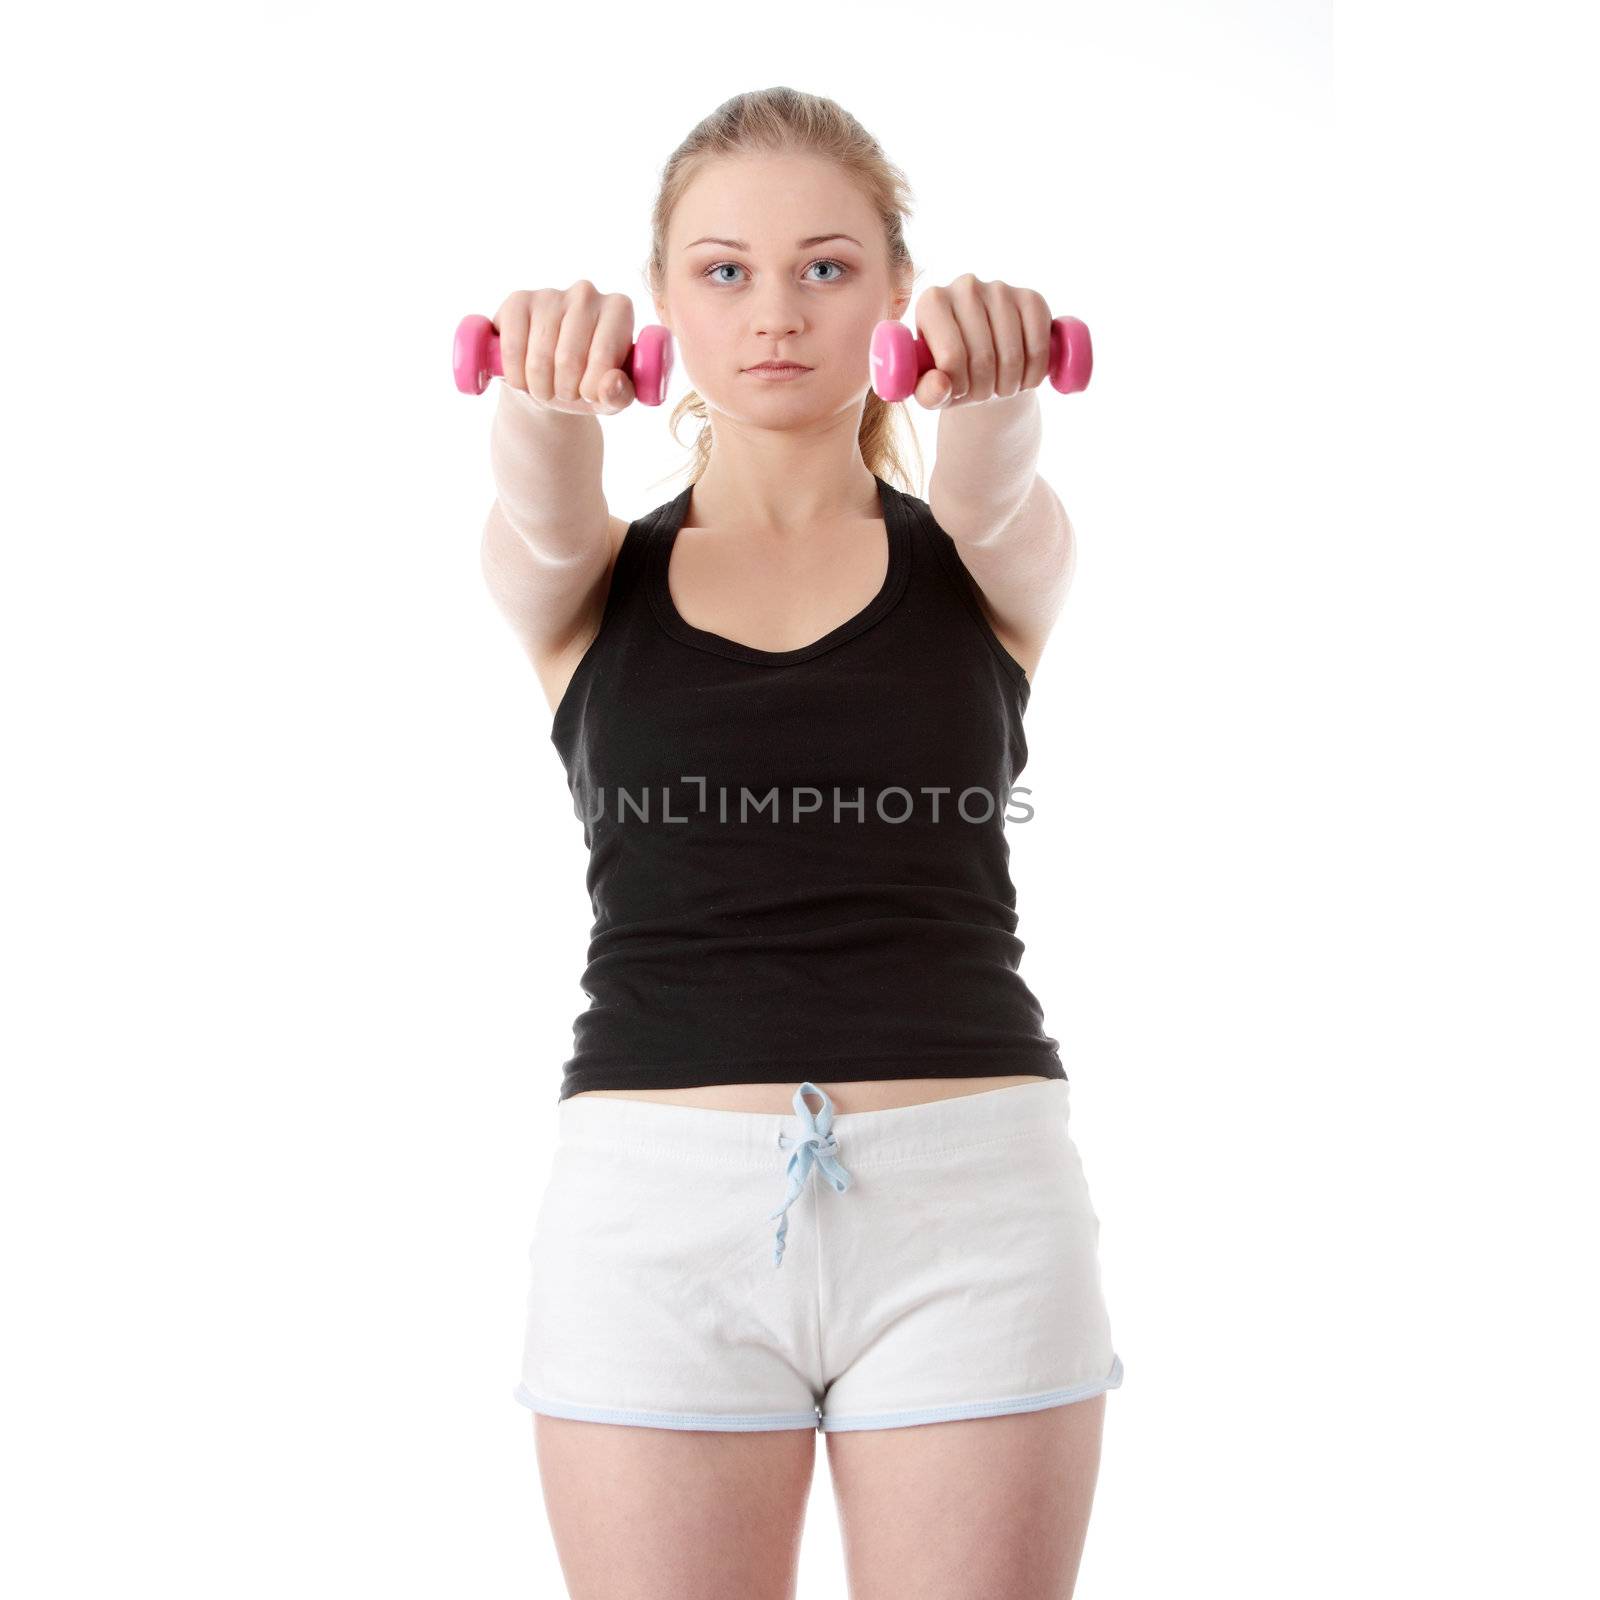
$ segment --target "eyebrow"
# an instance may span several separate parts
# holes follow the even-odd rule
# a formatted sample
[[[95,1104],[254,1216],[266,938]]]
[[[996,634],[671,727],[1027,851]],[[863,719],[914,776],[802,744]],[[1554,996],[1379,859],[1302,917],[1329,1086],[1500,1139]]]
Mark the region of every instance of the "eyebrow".
[[[862,248],[860,241],[847,234],[839,233],[822,234],[797,240],[795,248],[802,249],[837,239],[844,239]],[[752,247],[746,242],[733,239],[721,238],[707,236],[691,242],[685,249],[691,249],[698,245],[708,243],[748,252]]]

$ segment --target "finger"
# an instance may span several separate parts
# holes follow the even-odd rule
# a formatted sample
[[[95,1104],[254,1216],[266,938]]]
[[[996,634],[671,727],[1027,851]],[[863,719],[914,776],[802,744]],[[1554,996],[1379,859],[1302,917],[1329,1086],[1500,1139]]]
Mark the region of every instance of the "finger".
[[[954,386],[949,376],[934,367],[923,374],[913,391],[913,396],[925,409],[946,409],[954,403]]]
[[[1035,388],[1048,377],[1052,320],[1048,304],[1042,295],[1034,291],[1019,291],[1018,306],[1026,349],[1021,388]]]
[[[630,298],[623,294],[612,294],[604,297],[589,355],[589,363],[580,392],[593,397],[596,410],[607,414],[622,409],[635,399],[635,388],[624,369],[633,345],[634,309]]]
[[[942,290],[929,290],[919,300],[916,313],[916,333],[927,345],[933,366],[919,378],[914,392],[920,403],[930,407],[959,401],[968,386],[967,354],[962,334],[948,294]]]
[[[636,398],[636,391],[627,373],[619,368],[609,368],[601,376],[601,394],[606,397],[595,402],[597,412],[609,414],[622,410]]]
[[[522,363],[525,385],[529,395],[547,405],[554,396],[553,359],[563,317],[565,297],[560,291],[541,291],[531,295],[526,347]]]
[[[1027,351],[1018,290],[1002,282],[997,281],[983,286],[982,299],[987,315],[995,361],[995,373],[992,390],[995,398],[1009,398],[1021,390]]]
[[[579,385],[587,370],[590,350],[601,313],[602,298],[592,285],[580,282],[566,295],[566,305],[552,358],[551,380],[554,398],[576,406],[580,401]]]
[[[525,391],[527,387],[524,367],[527,352],[529,317],[527,291],[518,291],[507,298],[495,315],[494,324],[500,339],[502,381],[517,389]]]
[[[957,398],[962,401],[976,403],[992,398],[995,392],[997,357],[984,292],[987,286],[968,273],[951,286],[951,307],[965,352],[966,385],[957,391]]]

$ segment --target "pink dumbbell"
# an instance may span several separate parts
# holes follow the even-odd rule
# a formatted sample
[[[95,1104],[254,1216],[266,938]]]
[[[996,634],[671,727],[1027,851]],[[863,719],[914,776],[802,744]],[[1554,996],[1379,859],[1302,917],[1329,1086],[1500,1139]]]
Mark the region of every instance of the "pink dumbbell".
[[[503,375],[499,334],[489,319],[476,313],[464,317],[456,329],[453,350],[453,369],[457,388],[464,393],[482,395],[490,377]],[[650,406],[663,404],[674,360],[674,344],[669,330],[659,325],[645,326],[620,367],[632,382],[639,403]]]
[[[872,337],[870,355],[872,385],[876,393],[886,401],[900,401],[912,395],[921,376],[935,365],[925,339],[900,322],[888,319],[877,324]],[[1089,331],[1085,323],[1075,317],[1063,316],[1052,321],[1048,375],[1053,388],[1062,393],[1082,391],[1090,382],[1093,360]]]

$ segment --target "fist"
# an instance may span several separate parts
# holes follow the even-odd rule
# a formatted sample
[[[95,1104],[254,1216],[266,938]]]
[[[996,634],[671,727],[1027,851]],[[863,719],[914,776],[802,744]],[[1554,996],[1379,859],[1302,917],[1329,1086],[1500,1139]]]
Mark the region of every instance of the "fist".
[[[946,286],[926,289],[917,302],[915,322],[917,334],[925,341],[935,364],[918,380],[913,396],[925,408],[941,410],[1011,396],[1041,384],[1048,377],[1052,316],[1044,297],[1035,290],[1015,287],[999,280],[985,281],[968,272]]]

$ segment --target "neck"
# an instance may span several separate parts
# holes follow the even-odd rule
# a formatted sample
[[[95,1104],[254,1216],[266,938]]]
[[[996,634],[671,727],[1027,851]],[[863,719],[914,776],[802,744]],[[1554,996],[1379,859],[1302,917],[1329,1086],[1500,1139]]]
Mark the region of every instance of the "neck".
[[[801,535],[823,522],[874,519],[880,516],[878,482],[860,454],[858,412],[839,423],[802,436],[790,431],[745,428],[719,418],[709,462],[693,488],[687,523],[697,526],[734,526],[752,531]]]

